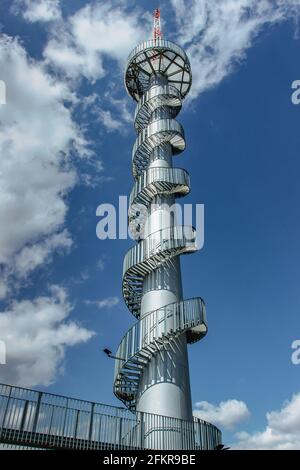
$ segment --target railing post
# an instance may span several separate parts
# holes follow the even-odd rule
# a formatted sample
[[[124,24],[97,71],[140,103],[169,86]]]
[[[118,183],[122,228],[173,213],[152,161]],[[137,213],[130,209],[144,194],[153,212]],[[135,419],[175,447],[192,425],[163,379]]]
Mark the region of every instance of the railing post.
[[[76,420],[75,425],[74,438],[77,438],[78,425],[79,419],[79,414],[80,410],[78,409],[76,413]]]
[[[53,418],[55,407],[55,405],[50,405],[51,407],[51,414],[49,428],[48,434],[50,435],[51,434],[51,430],[52,426]]]
[[[38,420],[40,409],[41,402],[42,396],[42,392],[38,392],[38,399],[37,399],[35,412],[33,424],[32,431],[35,432],[36,432]]]
[[[5,409],[4,415],[3,415],[2,428],[4,428],[5,423],[8,410],[9,406],[10,399],[11,399],[12,388],[10,385],[9,389],[9,393],[7,399],[7,401]]]
[[[24,429],[26,418],[29,402],[30,401],[26,400],[25,403],[22,415],[20,426],[20,431],[23,431]]]
[[[88,438],[90,442],[92,439],[93,427],[94,413],[95,403],[92,403],[91,408],[91,414],[89,427],[89,431]]]
[[[184,450],[186,448],[185,437],[186,435],[183,424],[183,420],[180,420],[180,425],[181,439],[182,437],[181,442],[181,450]]]
[[[65,433],[66,423],[67,419],[67,415],[69,407],[69,402],[68,397],[66,400],[66,404],[64,417],[63,428],[62,434],[64,437]]]
[[[143,449],[144,449],[144,414],[143,412],[139,412],[140,418],[140,448]]]
[[[122,444],[122,423],[123,419],[121,416],[119,419],[119,445],[121,448]]]

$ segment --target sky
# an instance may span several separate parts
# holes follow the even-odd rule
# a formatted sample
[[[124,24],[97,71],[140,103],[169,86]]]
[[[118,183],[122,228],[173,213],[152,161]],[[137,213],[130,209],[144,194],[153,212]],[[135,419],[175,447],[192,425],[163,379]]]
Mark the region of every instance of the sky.
[[[184,298],[202,296],[206,303],[209,330],[205,339],[189,348],[191,387],[195,414],[214,423],[222,429],[224,442],[235,449],[300,449],[300,366],[292,363],[292,342],[300,339],[300,252],[299,181],[300,107],[292,102],[292,83],[300,78],[299,0],[222,0],[215,2],[204,0],[127,1],[44,0],[0,0],[0,79],[6,83],[6,105],[0,105],[0,338],[7,345],[7,365],[0,365],[0,382],[18,385],[120,406],[112,391],[114,363],[100,351],[105,347],[115,351],[122,337],[134,321],[122,300],[121,285],[123,256],[132,245],[132,240],[100,240],[96,237],[97,207],[103,203],[118,205],[119,195],[128,195],[132,189],[131,152],[135,137],[133,122],[134,104],[124,89],[123,74],[126,57],[135,45],[151,37],[152,12],[158,5],[161,9],[164,36],[184,47],[191,61],[194,83],[178,119],[185,128],[187,147],[175,162],[191,174],[191,192],[183,202],[205,205],[205,244],[198,253],[181,258]]]

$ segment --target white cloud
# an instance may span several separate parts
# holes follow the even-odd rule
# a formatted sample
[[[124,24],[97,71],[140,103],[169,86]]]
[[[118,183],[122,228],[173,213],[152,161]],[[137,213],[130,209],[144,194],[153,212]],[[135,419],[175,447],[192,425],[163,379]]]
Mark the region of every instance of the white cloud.
[[[0,107],[0,219],[1,223],[0,240],[0,296],[4,297],[9,291],[12,276],[24,277],[34,269],[47,261],[54,251],[71,246],[71,238],[64,229],[65,218],[68,208],[65,201],[65,196],[74,186],[77,180],[76,172],[71,163],[70,156],[71,152],[85,155],[85,142],[77,126],[72,118],[71,112],[63,103],[68,100],[72,101],[73,97],[66,85],[47,74],[41,65],[29,58],[17,40],[2,36],[0,40],[0,66],[2,77],[7,85],[7,104]]]
[[[22,15],[26,21],[31,22],[47,22],[57,20],[61,18],[60,0],[15,0],[13,4],[13,10],[14,12]]]
[[[129,110],[129,103],[132,103],[131,102],[127,97],[122,99],[118,99],[114,97],[113,97],[111,93],[107,93],[106,98],[109,102],[115,109],[115,110],[122,119],[123,123],[133,125],[134,117],[133,113]]]
[[[193,86],[189,98],[195,97],[200,93],[209,88],[216,85],[234,69],[237,63],[244,59],[247,50],[252,44],[254,39],[265,25],[271,25],[300,15],[300,0],[264,0],[260,1],[254,0],[221,0],[217,3],[210,0],[170,0],[175,12],[179,31],[178,40],[186,49],[191,61],[193,76]]]
[[[115,120],[117,120],[120,125],[117,129],[122,133],[126,133],[130,129],[132,129],[133,124],[134,120],[134,116],[129,107],[133,104],[128,98],[116,98],[112,92],[106,92],[104,95],[105,99],[110,106],[114,111],[115,116],[116,116]]]
[[[94,93],[89,96],[87,96],[83,99],[82,106],[83,111],[87,110],[95,116],[95,120],[99,121],[108,132],[112,132],[117,131],[124,135],[133,125],[133,115],[129,109],[131,101],[126,98],[116,98],[113,92],[106,91],[100,96]],[[105,108],[111,108],[109,109],[103,109]]]
[[[17,275],[22,278],[26,276],[37,267],[50,261],[50,257],[53,253],[55,251],[63,249],[67,249],[71,247],[72,243],[70,235],[66,229],[61,232],[49,236],[44,240],[31,246],[25,246],[17,255],[14,267]]]
[[[68,319],[72,307],[68,301],[66,291],[58,286],[51,286],[50,291],[51,295],[38,297],[33,300],[23,300],[19,302],[12,302],[6,311],[0,312],[0,339],[6,343],[6,365],[1,366],[0,373],[1,382],[31,387],[38,385],[46,386],[55,381],[58,372],[63,370],[63,362],[67,348],[87,341],[95,334],[72,321]]]
[[[8,287],[6,282],[4,280],[0,280],[0,299],[4,299],[6,296],[8,291]]]
[[[98,118],[99,120],[104,126],[108,132],[118,131],[122,131],[123,127],[123,125],[122,121],[117,119],[113,117],[111,111],[109,110],[101,110],[100,109]]]
[[[225,428],[231,430],[239,423],[249,418],[250,414],[246,404],[242,401],[231,399],[232,400],[223,401],[218,405],[214,405],[206,401],[197,402],[195,405],[195,409],[192,413],[200,418],[212,423],[221,428]]]
[[[53,36],[48,43],[44,51],[44,55],[48,63],[52,64],[64,72],[67,77],[74,78],[85,77],[92,82],[105,75],[104,62],[105,55],[119,62],[123,63],[132,48],[147,36],[144,26],[144,17],[139,10],[128,13],[121,7],[115,7],[106,3],[96,3],[87,5],[70,17],[62,30],[61,28],[53,29]],[[150,35],[151,23],[147,21],[148,27]]]
[[[281,409],[277,411],[273,411],[266,414],[267,423],[266,427],[263,431],[251,433],[241,432],[236,434],[237,441],[231,445],[232,448],[237,449],[252,449],[287,450],[300,449],[300,393],[294,394],[291,400],[284,403]]]
[[[103,258],[101,257],[100,257],[97,262],[97,267],[99,270],[100,271],[104,271],[105,267],[105,263]]]
[[[87,300],[86,299],[84,303],[87,305],[91,305],[95,306],[99,309],[111,308],[119,304],[120,301],[118,297],[109,297],[107,298],[95,301]]]

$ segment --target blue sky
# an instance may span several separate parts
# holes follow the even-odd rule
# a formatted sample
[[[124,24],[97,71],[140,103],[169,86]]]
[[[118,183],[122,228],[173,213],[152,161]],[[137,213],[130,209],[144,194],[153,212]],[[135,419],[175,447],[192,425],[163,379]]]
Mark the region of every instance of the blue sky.
[[[0,218],[1,222],[0,251],[0,335],[7,343],[7,366],[0,365],[0,380],[111,404],[120,404],[112,393],[114,363],[101,353],[103,346],[115,350],[133,320],[122,299],[121,282],[123,256],[132,244],[130,240],[97,240],[96,235],[96,207],[103,202],[117,204],[119,195],[129,194],[133,181],[131,173],[131,150],[135,137],[132,118],[134,107],[123,86],[123,66],[131,47],[151,35],[151,14],[157,2],[122,2],[1,0],[0,78],[7,84],[7,104],[0,107]],[[182,258],[184,297],[202,296],[206,302],[209,330],[207,337],[189,349],[192,397],[199,414],[213,420],[223,429],[225,442],[240,448],[300,448],[300,367],[291,363],[291,342],[300,338],[300,256],[299,181],[300,107],[291,102],[291,83],[299,78],[299,41],[296,18],[300,11],[300,1],[257,2],[242,0],[234,5],[225,0],[215,10],[209,1],[161,1],[164,36],[183,45],[191,58],[194,81],[192,92],[179,118],[186,131],[187,150],[175,161],[191,175],[191,192],[183,202],[205,204],[205,246],[196,254]]]

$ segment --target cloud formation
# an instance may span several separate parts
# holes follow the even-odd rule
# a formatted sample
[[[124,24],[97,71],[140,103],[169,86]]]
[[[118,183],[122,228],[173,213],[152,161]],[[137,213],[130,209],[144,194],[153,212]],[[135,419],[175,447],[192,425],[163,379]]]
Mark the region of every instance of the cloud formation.
[[[64,359],[67,348],[87,341],[95,334],[73,321],[69,321],[69,317],[72,307],[68,300],[66,291],[58,286],[50,286],[50,295],[38,297],[32,300],[13,301],[8,308],[0,313],[0,338],[6,345],[6,365],[2,365],[0,371],[0,378],[1,382],[29,387],[40,385],[49,386],[57,377],[57,371],[62,372]]]
[[[68,87],[48,74],[41,64],[29,58],[26,52],[16,39],[3,36],[0,39],[0,65],[2,76],[7,85],[7,104],[0,107],[0,188],[0,218],[1,222],[0,243],[0,296],[4,297],[18,278],[24,278],[35,268],[45,263],[54,252],[70,248],[72,240],[64,225],[68,208],[64,198],[74,186],[77,180],[76,171],[69,158],[72,152],[85,155],[85,143],[78,126],[73,120],[70,109],[65,105],[65,101],[71,102],[73,97]]]
[[[107,308],[111,308],[119,304],[120,300],[118,297],[109,297],[104,299],[93,301],[89,300],[85,300],[84,304],[89,305],[96,306],[99,310]]]
[[[212,423],[217,426],[230,430],[233,430],[237,424],[248,419],[250,417],[250,413],[246,404],[242,401],[234,399],[229,400],[220,402],[218,406],[205,401],[198,402],[195,404],[194,415],[200,418]]]
[[[232,448],[237,449],[242,449],[281,450],[291,450],[300,449],[300,393],[295,393],[291,399],[283,404],[280,410],[273,411],[266,413],[267,424],[264,430],[252,433],[242,432],[236,434],[237,441],[231,445]]]
[[[218,84],[235,69],[237,65],[245,58],[247,50],[252,46],[254,40],[262,30],[264,26],[270,26],[289,19],[295,19],[300,14],[300,0],[265,0],[261,1],[253,0],[222,0],[215,2],[208,0],[170,0],[175,14],[178,31],[177,38],[178,42],[184,46],[190,58],[193,72],[193,84],[189,99],[194,98],[204,91]]]
[[[15,0],[13,4],[13,11],[17,14],[21,14],[25,20],[32,23],[37,22],[48,22],[60,19],[61,17],[60,0]]]
[[[290,400],[285,401],[280,409],[266,413],[266,419],[267,423],[264,429],[260,431],[249,432],[241,431],[234,434],[233,443],[225,442],[233,449],[246,450],[285,450],[300,449],[300,393],[295,393]],[[250,412],[245,402],[234,399],[223,401],[216,405],[204,401],[196,403],[193,414],[216,425],[222,430],[234,431],[241,423],[250,418]]]
[[[106,57],[110,57],[121,64],[135,45],[148,36],[144,26],[145,20],[139,9],[128,14],[123,6],[117,6],[107,3],[91,3],[76,12],[73,16],[69,17],[62,27],[53,28],[52,36],[44,50],[44,56],[47,62],[61,71],[68,77],[74,79],[84,77],[93,82],[103,77],[106,73],[104,63]],[[151,36],[151,22],[146,22]]]

